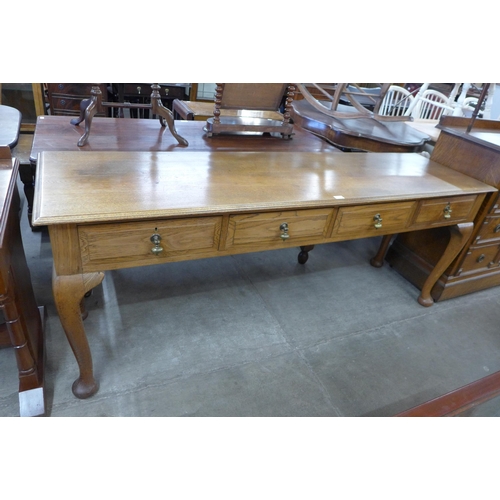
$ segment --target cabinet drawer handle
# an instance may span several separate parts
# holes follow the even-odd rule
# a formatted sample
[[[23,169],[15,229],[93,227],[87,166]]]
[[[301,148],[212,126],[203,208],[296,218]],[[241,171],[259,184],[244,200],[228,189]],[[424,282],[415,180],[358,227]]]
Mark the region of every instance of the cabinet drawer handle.
[[[499,224],[495,227],[494,232],[495,233],[496,233],[500,232],[500,224]]]
[[[485,254],[481,254],[477,259],[478,264],[479,263],[482,262],[485,258]]]
[[[447,219],[451,218],[452,209],[451,208],[450,203],[448,203],[446,207],[445,207],[443,211],[444,213],[444,218]]]
[[[285,222],[280,225],[281,234],[280,236],[282,240],[286,240],[290,238],[290,236],[288,232],[288,224]]]
[[[373,218],[374,222],[375,222],[374,226],[377,230],[378,229],[382,227],[382,219],[380,215],[381,214],[376,214]]]
[[[161,237],[159,234],[155,233],[150,237],[150,241],[155,245],[151,250],[152,254],[159,255],[163,250],[163,249],[160,245]]]

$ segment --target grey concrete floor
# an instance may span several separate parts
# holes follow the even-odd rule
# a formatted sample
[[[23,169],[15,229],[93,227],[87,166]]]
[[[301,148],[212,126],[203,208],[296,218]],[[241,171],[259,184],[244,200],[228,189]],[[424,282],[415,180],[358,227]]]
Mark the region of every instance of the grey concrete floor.
[[[52,256],[48,232],[31,232],[24,209],[21,221],[26,252],[37,301],[48,311],[45,329],[47,355],[45,385],[47,416],[302,416],[319,417],[389,416],[500,370],[500,287],[438,303],[427,309],[417,304],[418,290],[388,266],[375,270],[368,262],[378,247],[378,238],[316,246],[305,266],[297,263],[297,248],[107,272],[103,282],[86,301],[89,315],[85,323],[101,390],[87,401],[74,398],[70,386],[78,374],[77,365],[65,337],[54,306],[51,289]],[[19,416],[17,373],[12,349],[0,349],[0,416]],[[500,416],[500,398],[466,412],[464,416]]]

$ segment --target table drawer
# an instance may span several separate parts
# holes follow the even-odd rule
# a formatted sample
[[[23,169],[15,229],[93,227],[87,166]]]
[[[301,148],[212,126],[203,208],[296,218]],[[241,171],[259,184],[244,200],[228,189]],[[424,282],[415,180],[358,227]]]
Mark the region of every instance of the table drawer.
[[[185,219],[135,222],[116,224],[101,224],[82,226],[78,228],[82,261],[84,270],[94,270],[136,266],[158,263],[162,261],[175,261],[199,258],[216,254],[219,242],[221,223],[221,217],[202,217]],[[156,234],[160,238],[157,245],[150,239]]]
[[[476,242],[483,243],[490,240],[500,239],[500,217],[487,216],[484,220],[478,235]]]
[[[330,208],[328,209],[314,209],[265,213],[256,213],[241,215],[234,215],[230,217],[225,250],[235,247],[242,248],[242,247],[258,249],[263,248],[267,249],[301,245],[318,243],[325,241],[335,210]]]
[[[458,223],[472,220],[471,215],[475,213],[474,209],[478,198],[476,195],[453,197],[419,201],[413,224],[417,227],[421,225],[430,226],[448,224],[451,222]]]
[[[56,113],[67,112],[72,111],[79,114],[80,110],[80,105],[82,101],[86,97],[80,96],[77,97],[73,96],[63,96],[61,97],[53,97],[52,100],[53,112]]]
[[[493,245],[486,246],[470,247],[468,252],[460,269],[460,273],[465,273],[473,271],[485,270],[494,267],[499,267],[500,247],[497,243]]]
[[[344,207],[340,208],[334,225],[332,236],[341,236],[357,238],[373,236],[381,234],[395,233],[407,229],[417,202],[409,201],[398,203],[386,203],[377,205]]]

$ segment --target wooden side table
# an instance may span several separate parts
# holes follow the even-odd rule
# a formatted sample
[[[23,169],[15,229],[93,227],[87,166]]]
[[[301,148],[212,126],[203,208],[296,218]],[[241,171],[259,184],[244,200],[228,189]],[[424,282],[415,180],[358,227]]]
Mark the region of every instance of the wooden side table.
[[[45,414],[43,384],[44,346],[42,318],[44,314],[44,309],[37,307],[22,242],[19,219],[20,205],[20,198],[17,187],[17,180],[19,161],[11,156],[9,146],[1,146],[0,151],[0,306],[6,323],[0,324],[0,346],[14,348],[18,368],[20,416],[35,416]]]
[[[15,147],[18,142],[22,117],[20,112],[15,108],[8,106],[0,105],[0,146],[7,146],[11,148]]]

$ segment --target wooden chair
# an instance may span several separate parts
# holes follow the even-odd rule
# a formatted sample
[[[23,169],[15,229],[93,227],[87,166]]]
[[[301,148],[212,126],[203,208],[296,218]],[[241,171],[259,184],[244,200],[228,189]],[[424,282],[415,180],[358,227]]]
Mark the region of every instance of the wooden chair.
[[[414,96],[406,88],[395,85],[391,85],[381,103],[378,114],[382,116],[406,116],[410,106],[414,99]]]
[[[213,116],[208,118],[204,129],[210,137],[215,134],[238,133],[279,133],[285,138],[290,138],[293,131],[293,125],[290,120],[291,105],[295,92],[295,86],[290,84],[276,83],[217,83],[216,88]],[[279,119],[255,116],[249,116],[244,113],[237,113],[233,115],[224,115],[222,110],[231,110],[236,111],[241,110],[278,113]],[[284,100],[284,113],[279,112]]]
[[[384,121],[404,121],[410,119],[405,116],[397,116],[380,114],[380,108],[385,97],[391,85],[390,83],[377,84],[373,87],[364,87],[356,83],[340,83],[327,85],[312,83],[298,83],[297,87],[304,99],[316,110],[330,117],[340,119],[377,118]]]
[[[421,96],[417,96],[417,101],[418,101],[412,111],[413,118],[423,120],[439,120],[442,115],[448,115],[453,114],[454,108],[450,102],[450,98],[438,91],[430,89],[427,89]]]
[[[468,117],[472,117],[472,113],[473,113],[478,101],[479,100],[475,97],[469,97],[465,98],[461,107],[462,112],[464,116]]]

